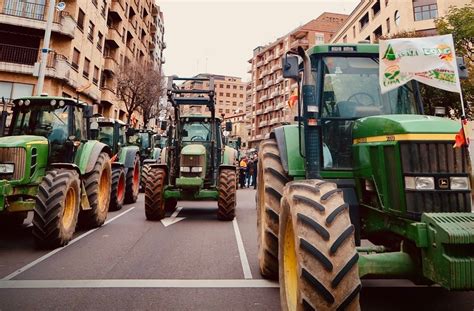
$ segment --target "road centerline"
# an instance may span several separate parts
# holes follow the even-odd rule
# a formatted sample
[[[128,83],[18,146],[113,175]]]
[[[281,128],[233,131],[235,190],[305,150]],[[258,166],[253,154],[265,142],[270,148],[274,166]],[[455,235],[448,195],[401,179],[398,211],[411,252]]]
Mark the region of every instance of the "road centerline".
[[[12,273],[2,278],[2,281],[7,281],[12,279],[22,273],[30,269],[40,263],[59,252],[63,250],[89,235],[111,222],[126,214],[136,208],[131,206],[131,208],[121,213],[106,221],[103,226],[92,229],[80,235],[72,240],[66,245],[60,248],[57,248],[46,254],[38,258],[32,262],[18,269]]]
[[[237,221],[237,218],[234,218],[232,222],[236,239],[237,244],[239,253],[239,255],[245,279],[253,279],[252,275],[248,260],[244,246],[242,238]]]

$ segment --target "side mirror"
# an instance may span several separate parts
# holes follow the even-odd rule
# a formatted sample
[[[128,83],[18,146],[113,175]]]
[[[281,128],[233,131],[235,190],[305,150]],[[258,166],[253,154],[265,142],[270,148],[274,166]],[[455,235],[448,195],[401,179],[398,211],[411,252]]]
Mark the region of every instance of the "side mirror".
[[[93,107],[94,106],[85,106],[84,109],[84,117],[87,118],[92,118],[94,116]],[[92,130],[92,125],[91,128]]]
[[[160,128],[162,130],[166,130],[167,128],[167,121],[161,121]]]
[[[225,130],[229,132],[232,132],[232,123],[231,121],[227,121],[225,125]]]
[[[282,61],[283,76],[284,78],[288,78],[296,80],[300,80],[299,71],[299,66],[298,57],[294,55],[288,56],[288,54],[286,54]]]

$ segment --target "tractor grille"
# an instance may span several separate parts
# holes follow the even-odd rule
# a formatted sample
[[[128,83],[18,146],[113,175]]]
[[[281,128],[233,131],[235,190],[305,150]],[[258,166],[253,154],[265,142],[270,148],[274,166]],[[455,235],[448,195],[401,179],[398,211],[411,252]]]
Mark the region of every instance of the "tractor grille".
[[[413,217],[418,219],[423,212],[471,212],[471,194],[470,190],[460,190],[440,189],[441,180],[448,180],[452,176],[459,176],[470,177],[470,165],[468,152],[466,146],[459,148],[453,148],[454,141],[447,142],[401,142],[400,146],[403,176],[433,176],[435,181],[435,190],[426,191],[406,190],[406,198],[407,210]]]
[[[24,176],[26,164],[26,149],[19,147],[6,147],[4,148],[0,148],[0,163],[11,163],[15,165],[14,172],[13,174],[0,174],[0,179],[13,180],[21,180]]]
[[[205,162],[205,157],[202,155],[196,156],[198,155],[182,155],[181,157],[181,161],[180,165],[182,166],[193,167],[199,166],[203,167]]]

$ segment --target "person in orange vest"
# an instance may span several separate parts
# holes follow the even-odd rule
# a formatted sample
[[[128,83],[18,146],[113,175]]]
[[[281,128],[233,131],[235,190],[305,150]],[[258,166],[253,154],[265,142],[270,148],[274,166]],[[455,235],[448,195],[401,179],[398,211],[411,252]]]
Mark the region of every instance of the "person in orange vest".
[[[239,174],[239,180],[240,186],[241,188],[245,188],[246,175],[247,171],[247,159],[245,155],[241,160],[239,164],[239,169],[240,167]]]

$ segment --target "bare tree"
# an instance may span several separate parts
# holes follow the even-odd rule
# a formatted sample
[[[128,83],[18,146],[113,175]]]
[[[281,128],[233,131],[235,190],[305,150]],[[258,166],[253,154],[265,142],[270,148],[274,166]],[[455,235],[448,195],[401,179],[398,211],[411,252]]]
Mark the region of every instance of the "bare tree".
[[[159,72],[155,70],[149,70],[151,71],[147,74],[146,83],[147,84],[145,98],[140,106],[143,116],[144,126],[147,127],[149,120],[153,118],[157,118],[159,113],[160,108],[159,106],[161,98],[164,94],[165,87],[163,78]]]
[[[122,66],[117,77],[117,90],[118,96],[124,103],[127,114],[127,122],[129,125],[134,111],[142,110],[144,119],[146,125],[151,116],[152,107],[156,104],[157,105],[161,96],[162,83],[160,83],[161,79],[161,74],[151,65],[145,65],[138,63],[131,63]]]

